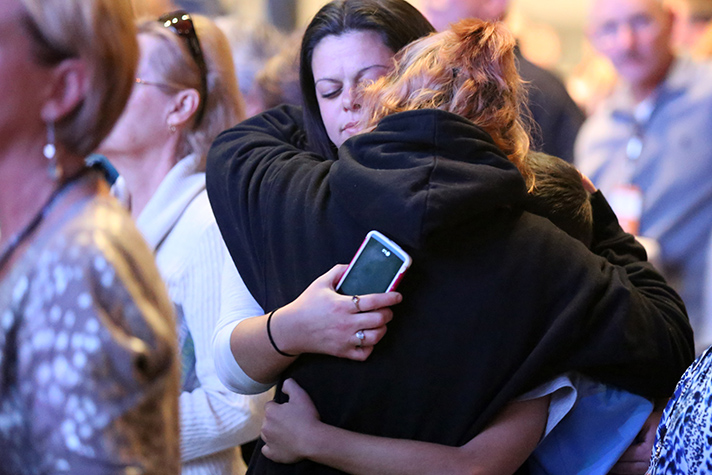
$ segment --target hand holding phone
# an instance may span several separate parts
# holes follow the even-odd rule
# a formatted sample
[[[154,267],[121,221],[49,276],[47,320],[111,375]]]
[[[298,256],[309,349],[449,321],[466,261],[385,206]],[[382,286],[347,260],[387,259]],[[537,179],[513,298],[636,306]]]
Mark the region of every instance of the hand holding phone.
[[[389,292],[395,289],[403,275],[412,262],[411,257],[396,244],[378,231],[373,230],[368,233],[338,284],[336,288],[337,292],[347,295],[360,295]]]

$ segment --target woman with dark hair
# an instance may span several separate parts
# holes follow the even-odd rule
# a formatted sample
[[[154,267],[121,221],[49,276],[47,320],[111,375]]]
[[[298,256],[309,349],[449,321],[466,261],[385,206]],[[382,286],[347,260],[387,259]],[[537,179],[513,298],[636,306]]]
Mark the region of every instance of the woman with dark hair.
[[[464,75],[456,68],[445,69],[450,80],[475,80],[461,97],[447,94],[417,110],[395,109],[379,116],[373,131],[350,138],[361,130],[362,108],[349,86],[372,67],[381,69],[383,59],[377,50],[370,65],[358,49],[363,44],[374,50],[373,38],[346,33],[325,36],[314,47],[311,62],[319,110],[330,142],[340,147],[337,161],[302,149],[298,110],[281,107],[249,120],[220,135],[209,153],[208,190],[224,239],[249,289],[269,315],[245,320],[229,329],[226,346],[247,375],[263,384],[292,377],[311,397],[323,423],[357,432],[455,446],[463,445],[481,432],[511,400],[555,375],[574,369],[647,396],[668,395],[692,355],[691,334],[680,299],[644,260],[638,247],[605,230],[594,237],[594,248],[605,249],[614,265],[593,254],[546,221],[525,212],[527,135],[520,133],[521,84],[514,65],[514,40],[501,42],[502,51],[485,51]],[[314,309],[288,303],[335,262],[348,262],[369,229],[379,229],[402,246],[415,262],[399,287],[404,299],[392,310],[382,311],[392,293],[334,299],[341,306],[351,305],[354,317],[326,336],[363,356],[337,351],[312,351],[303,333],[318,333],[321,328],[303,315]],[[292,465],[279,465],[257,456],[254,473],[328,473],[330,469],[306,459]],[[449,52],[455,57],[467,58],[491,36],[503,35],[500,28],[489,26],[472,32],[485,38]],[[338,268],[312,284],[306,292],[333,291]],[[456,105],[480,107],[477,125],[462,117]],[[617,246],[633,248],[633,254],[616,255]],[[415,95],[429,92],[425,83],[412,91]],[[349,70],[352,58],[367,67]],[[285,401],[278,386],[277,402]],[[325,317],[323,327],[335,324]]]
[[[328,3],[316,15],[304,33],[300,56],[300,82],[304,104],[304,124],[308,149],[330,159],[336,158],[336,150],[341,144],[334,141],[327,131],[329,125],[322,116],[312,63],[314,51],[322,40],[327,37],[339,37],[345,34],[373,32],[379,39],[377,47],[381,47],[391,56],[413,40],[435,31],[431,24],[411,5],[407,1],[379,0],[357,1],[341,0]],[[374,79],[385,73],[384,69],[375,71],[373,75],[363,79]]]
[[[300,70],[304,112],[294,106],[265,112],[261,117],[282,122],[285,128],[274,139],[304,151],[310,150],[323,161],[335,159],[335,150],[347,137],[358,132],[356,125],[360,122],[359,105],[352,100],[361,82],[374,80],[389,71],[394,53],[410,42],[434,31],[419,11],[403,0],[337,0],[327,4],[319,11],[306,30],[302,44]],[[333,289],[346,267],[338,266],[312,283],[301,297],[275,315],[273,320],[290,322],[289,329],[275,323],[275,340],[284,342],[295,353],[322,353],[359,360],[367,358],[375,345],[385,333],[391,314],[389,307],[399,301],[400,295],[396,293],[362,296],[358,311],[351,299],[334,293]],[[272,319],[265,316],[242,321],[240,333],[232,331],[246,315],[233,304],[242,295],[249,294],[241,282],[234,281],[224,293],[232,296],[224,307],[230,308],[218,324],[216,335],[216,362],[218,374],[226,386],[238,392],[253,393],[268,389],[292,361],[275,353],[270,341],[261,337],[266,323]],[[211,188],[208,180],[208,192],[219,222],[232,214],[221,212],[230,199],[227,188],[215,187]],[[250,359],[237,364],[233,353],[236,346],[242,347],[240,354]],[[362,340],[349,341],[361,328],[369,328]],[[229,249],[233,249],[231,239],[239,236],[222,232]],[[231,252],[234,261],[242,257]],[[312,275],[315,280],[323,271]],[[333,54],[339,48],[343,54]],[[248,376],[243,372],[249,366]]]

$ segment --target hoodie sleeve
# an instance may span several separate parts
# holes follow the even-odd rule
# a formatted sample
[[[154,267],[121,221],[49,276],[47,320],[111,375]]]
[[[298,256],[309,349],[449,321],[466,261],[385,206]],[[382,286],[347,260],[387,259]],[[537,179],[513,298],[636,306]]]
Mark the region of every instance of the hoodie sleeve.
[[[564,359],[567,351],[571,356],[568,363],[591,377],[649,398],[666,398],[670,396],[679,378],[694,358],[693,336],[683,301],[675,291],[646,259],[645,249],[631,235],[624,232],[602,194],[598,192],[592,198],[594,217],[594,235],[591,249],[596,255],[588,254],[577,241],[570,244],[543,243],[536,253],[553,256],[545,269],[559,276],[548,280],[541,292],[559,297],[558,317],[542,340],[544,344],[549,337],[553,336],[560,341],[557,358]],[[573,241],[562,235],[561,240]]]
[[[647,314],[642,313],[637,331],[631,326],[628,335],[631,349],[637,349],[637,354],[666,355],[665,363],[670,365],[670,371],[664,372],[660,366],[656,372],[659,382],[671,390],[652,396],[663,397],[669,396],[679,377],[694,358],[694,345],[693,332],[689,322],[683,301],[647,259],[644,247],[631,235],[622,230],[614,213],[601,191],[597,191],[591,198],[594,222],[592,249],[594,253],[605,258],[609,263],[625,271],[626,280],[621,281],[626,285],[633,286],[637,292],[632,292],[631,297],[635,300],[640,299],[639,308],[650,309]],[[644,338],[646,328],[653,331],[650,336],[658,338]],[[638,368],[643,372],[650,371],[650,366]],[[640,393],[639,388],[631,387],[634,392]]]
[[[267,247],[262,245],[272,236],[289,232],[295,244],[308,237],[307,226],[318,211],[314,203],[328,192],[328,172],[334,162],[303,149],[304,138],[301,109],[293,106],[280,106],[245,121],[219,135],[208,153],[206,177],[208,194],[218,225],[232,257],[256,300],[264,306],[268,283],[261,272],[267,264],[276,260],[276,256],[270,256]]]

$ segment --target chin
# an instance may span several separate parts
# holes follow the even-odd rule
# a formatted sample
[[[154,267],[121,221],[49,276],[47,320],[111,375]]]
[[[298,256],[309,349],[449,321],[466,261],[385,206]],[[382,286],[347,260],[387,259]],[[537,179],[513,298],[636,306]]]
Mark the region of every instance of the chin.
[[[650,75],[649,71],[641,65],[628,65],[617,68],[619,76],[627,82],[633,84],[644,82]]]

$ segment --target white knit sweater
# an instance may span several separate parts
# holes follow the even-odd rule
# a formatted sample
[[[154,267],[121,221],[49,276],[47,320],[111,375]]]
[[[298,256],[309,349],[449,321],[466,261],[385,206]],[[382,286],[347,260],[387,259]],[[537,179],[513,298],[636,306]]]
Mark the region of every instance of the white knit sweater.
[[[137,220],[137,225],[155,253],[157,264],[174,304],[181,308],[194,344],[198,387],[189,392],[184,391],[180,396],[181,446],[184,474],[242,474],[247,470],[241,457],[239,445],[254,439],[260,434],[264,405],[269,395],[245,396],[228,391],[217,378],[213,357],[212,336],[220,314],[222,279],[240,279],[238,272],[224,273],[224,264],[229,256],[212,213],[205,188],[205,174],[196,171],[200,157],[191,155],[178,162],[164,179]],[[261,315],[262,310],[249,293],[240,300],[246,314]]]

